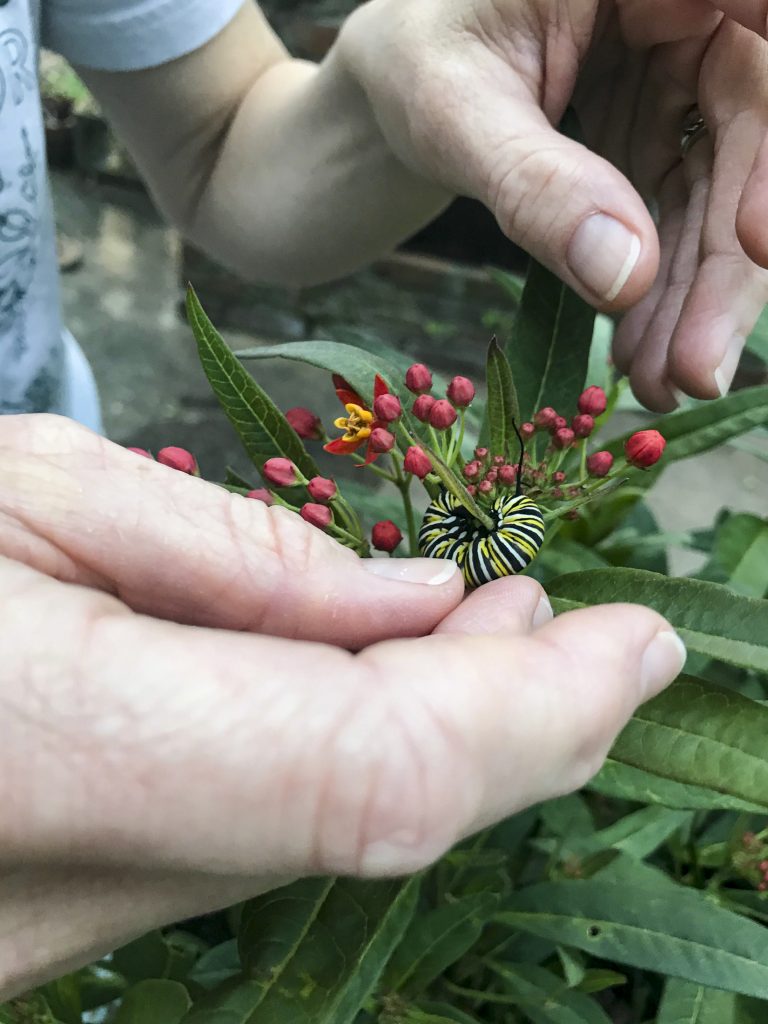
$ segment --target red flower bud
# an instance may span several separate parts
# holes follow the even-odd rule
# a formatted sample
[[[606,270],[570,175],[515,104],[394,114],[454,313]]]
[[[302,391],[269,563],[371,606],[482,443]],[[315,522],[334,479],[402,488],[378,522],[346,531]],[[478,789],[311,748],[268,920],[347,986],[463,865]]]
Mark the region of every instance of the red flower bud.
[[[434,397],[427,394],[422,394],[413,402],[412,410],[415,417],[420,421],[427,424],[431,410],[435,403]]]
[[[386,423],[392,422],[398,419],[402,413],[402,408],[400,400],[395,394],[381,394],[374,402],[373,410],[377,419]]]
[[[296,407],[288,410],[285,415],[287,420],[298,436],[303,439],[320,439],[323,435],[321,420],[318,416],[309,410],[303,407]]]
[[[529,440],[535,433],[536,429],[535,425],[531,422],[526,422],[521,425],[520,430],[521,435],[524,440]]]
[[[498,478],[498,470],[494,468],[486,474],[484,479],[489,482],[495,484]]]
[[[379,454],[391,451],[395,445],[395,437],[391,432],[381,427],[377,427],[372,432],[370,436],[370,446],[371,450]]]
[[[335,482],[331,479],[316,476],[308,482],[307,487],[309,494],[316,502],[324,503],[329,501],[336,496],[337,488]]]
[[[390,520],[385,520],[375,524],[372,529],[372,543],[374,548],[381,551],[390,552],[394,551],[401,542],[403,538],[402,533],[395,523]]]
[[[562,488],[558,487],[554,487],[551,493],[553,498],[557,500],[562,500],[564,496],[564,492]]]
[[[570,509],[565,515],[565,519],[571,521],[576,521],[580,519],[581,515],[580,511],[577,509]]]
[[[550,429],[553,434],[558,430],[562,429],[567,428],[567,420],[563,417],[557,415],[552,426]]]
[[[666,446],[666,440],[657,430],[645,430],[633,434],[625,444],[625,454],[630,464],[638,468],[649,468],[658,462],[662,455]]]
[[[325,505],[310,503],[305,503],[300,510],[300,514],[303,519],[318,528],[323,529],[331,523],[332,519],[332,514],[330,509]]]
[[[157,461],[164,465],[189,475],[198,475],[198,469],[196,461],[193,455],[188,451],[182,448],[176,447],[167,447],[160,450],[157,455]]]
[[[587,414],[579,414],[572,419],[572,426],[575,436],[581,439],[589,437],[592,433],[595,425],[593,416]]]
[[[586,461],[587,470],[590,476],[598,478],[605,477],[611,470],[614,462],[614,458],[612,454],[606,451],[600,451],[589,456]]]
[[[447,390],[447,397],[457,408],[465,408],[470,405],[475,396],[475,388],[472,382],[468,378],[461,376],[456,376],[451,381]]]
[[[557,418],[557,414],[554,408],[550,407],[544,407],[535,414],[534,419],[535,426],[549,430],[553,427]]]
[[[127,447],[126,450],[134,453],[143,457],[153,460],[153,457],[150,452],[145,449],[137,447]]]
[[[413,446],[407,450],[404,461],[404,467],[406,471],[416,476],[420,479],[424,479],[432,470],[432,465],[430,460],[421,447]]]
[[[291,487],[297,484],[297,475],[295,465],[288,459],[280,457],[268,459],[262,469],[262,476],[268,482],[280,487]]]
[[[517,466],[508,464],[501,466],[498,472],[498,479],[503,485],[508,486],[515,484],[517,477]]]
[[[580,413],[589,415],[595,418],[601,415],[605,412],[607,405],[606,395],[603,389],[597,386],[589,386],[580,396],[577,404]]]
[[[435,402],[430,411],[429,418],[429,424],[434,428],[438,430],[445,430],[450,428],[455,422],[457,418],[457,414],[455,409],[451,403],[445,399],[440,399]]]
[[[494,484],[490,480],[484,479],[478,486],[478,490],[481,494],[486,495],[490,494],[494,488]]]
[[[464,477],[468,480],[474,480],[478,476],[480,468],[479,462],[475,461],[471,461],[464,466],[463,473]]]
[[[266,489],[261,488],[249,491],[246,496],[248,498],[260,501],[268,506],[272,505],[274,501],[272,494]]]
[[[473,484],[471,484],[466,487],[467,492],[470,496],[475,497],[477,493],[477,487]]]
[[[567,427],[561,427],[556,429],[553,435],[553,441],[555,448],[561,450],[569,448],[573,445],[575,438],[574,431]]]
[[[412,392],[416,394],[420,394],[428,392],[432,387],[432,375],[428,368],[423,364],[414,364],[407,370],[405,381],[407,388]]]
[[[493,457],[493,464],[498,467],[504,465],[505,461],[505,457],[501,455],[497,455]]]
[[[486,459],[489,453],[489,449],[484,447],[477,447],[475,450],[475,455],[477,459],[482,461]]]
[[[558,471],[552,474],[552,482],[556,484],[562,484],[566,479],[566,475],[564,471]]]

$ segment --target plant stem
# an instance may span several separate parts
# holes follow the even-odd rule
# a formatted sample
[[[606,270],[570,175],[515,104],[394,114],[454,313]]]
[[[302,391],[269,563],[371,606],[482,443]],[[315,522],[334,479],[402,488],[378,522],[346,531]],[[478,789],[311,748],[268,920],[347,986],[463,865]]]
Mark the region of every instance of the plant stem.
[[[409,552],[411,557],[418,557],[418,536],[413,506],[410,491],[412,477],[403,475],[399,462],[393,455],[393,463],[396,475],[395,482],[401,495],[405,514],[409,545]]]
[[[366,466],[364,457],[352,453],[351,457],[359,466],[363,466],[375,474],[391,483],[396,483],[396,477],[377,466],[372,463],[370,463]]]

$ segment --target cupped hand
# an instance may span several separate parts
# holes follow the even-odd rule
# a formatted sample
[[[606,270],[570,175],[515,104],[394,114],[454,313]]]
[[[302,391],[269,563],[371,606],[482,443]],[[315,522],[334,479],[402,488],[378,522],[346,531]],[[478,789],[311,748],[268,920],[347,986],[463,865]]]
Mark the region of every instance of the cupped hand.
[[[3,694],[3,743],[0,747],[0,860],[18,868],[17,892],[65,888],[67,900],[51,901],[56,943],[19,945],[18,926],[28,902],[4,901],[0,916],[0,944],[11,942],[5,988],[88,957],[113,939],[253,893],[282,877],[309,873],[396,874],[427,866],[457,839],[524,806],[580,786],[598,769],[615,735],[636,707],[666,685],[681,668],[681,646],[665,621],[648,609],[619,605],[573,612],[553,621],[542,588],[529,578],[498,581],[463,600],[461,579],[445,563],[388,561],[376,572],[297,517],[151,463],[56,417],[8,417],[0,419],[0,690]],[[106,901],[87,897],[121,873],[134,909],[123,920]],[[68,902],[79,907],[76,930],[61,919]]]
[[[768,122],[768,44],[750,29],[765,29],[765,16],[748,0],[579,0],[414,0],[405,7],[396,0],[375,0],[356,11],[342,33],[338,52],[364,88],[389,144],[408,166],[458,192],[478,197],[493,211],[506,234],[557,273],[588,300],[607,312],[628,311],[616,337],[615,356],[640,400],[661,412],[675,407],[678,389],[699,398],[717,397],[729,388],[746,338],[768,298],[768,238],[763,212],[768,194],[768,148],[762,148]],[[697,104],[710,130],[682,160],[680,142],[685,116]],[[555,130],[570,102],[577,109],[590,151]],[[656,226],[647,206],[658,212]]]

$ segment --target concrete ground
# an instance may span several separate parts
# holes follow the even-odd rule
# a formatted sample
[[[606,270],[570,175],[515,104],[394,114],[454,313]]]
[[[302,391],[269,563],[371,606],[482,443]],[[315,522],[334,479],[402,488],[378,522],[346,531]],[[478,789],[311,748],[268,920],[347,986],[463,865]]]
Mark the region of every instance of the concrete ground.
[[[91,361],[102,394],[106,432],[116,442],[155,449],[175,443],[196,452],[206,476],[220,478],[228,464],[246,473],[249,464],[240,452],[239,442],[215,402],[199,365],[191,333],[179,315],[181,292],[178,238],[162,225],[142,193],[128,189],[111,190],[69,175],[55,174],[54,187],[59,230],[82,241],[86,255],[82,267],[63,276],[63,299],[67,323]],[[768,515],[768,464],[751,454],[730,446],[675,466],[654,489],[652,503],[664,529],[675,532],[709,526],[721,506]],[[336,402],[325,375],[299,364],[259,363],[259,380],[282,408],[308,403],[327,419],[336,414]],[[236,349],[259,343],[251,336],[226,331],[227,340]],[[751,439],[768,457],[765,432]],[[629,414],[620,426],[643,419]],[[686,558],[675,561],[678,569],[691,564]],[[332,466],[337,474],[341,468],[337,459]]]

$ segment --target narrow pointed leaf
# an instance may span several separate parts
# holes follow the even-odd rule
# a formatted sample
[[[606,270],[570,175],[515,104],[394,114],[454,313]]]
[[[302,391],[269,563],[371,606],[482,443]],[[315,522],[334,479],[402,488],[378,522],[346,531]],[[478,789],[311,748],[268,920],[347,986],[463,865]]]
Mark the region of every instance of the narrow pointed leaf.
[[[635,470],[632,474],[632,485],[640,487],[650,487],[660,473],[673,462],[694,456],[710,450],[759,426],[768,424],[768,385],[741,390],[720,399],[705,403],[695,408],[666,415],[649,425],[647,429],[656,429],[666,438],[667,444],[662,460],[650,471]],[[627,434],[607,445],[607,449],[617,455],[622,454],[624,442],[631,434]]]
[[[424,991],[430,983],[467,952],[473,945],[492,916],[499,900],[493,893],[478,893],[441,906],[431,911],[416,916],[395,952],[387,969],[384,981],[385,988],[418,994]]]
[[[738,798],[729,793],[724,793],[702,786],[677,782],[619,762],[609,757],[602,769],[590,783],[588,788],[603,795],[623,800],[660,805],[669,808],[684,810],[728,810],[750,813],[764,813],[765,806]]]
[[[206,315],[194,291],[190,288],[187,294],[187,313],[197,344],[202,367],[225,413],[237,432],[249,457],[260,471],[268,458],[282,456],[293,461],[308,479],[320,473],[314,461],[307,453],[300,439],[272,400],[243,367]]]
[[[413,916],[418,894],[419,879],[366,882],[344,879],[305,879],[252,900],[243,911],[239,940],[240,955],[247,980],[233,983],[207,996],[185,1019],[185,1024],[260,1024],[274,1021],[295,1024],[351,1024],[355,1021]]]
[[[531,419],[535,411],[543,406],[551,405],[564,415],[574,410],[575,399],[584,388],[596,315],[594,310],[550,272],[531,260],[521,302],[512,335],[506,351],[517,391],[520,411],[525,420]]]
[[[518,968],[494,963],[491,968],[503,981],[507,990],[516,997],[517,1005],[525,1016],[535,1024],[610,1024],[609,1018],[596,1002],[583,992],[569,988],[567,983],[546,969],[533,965],[527,965]]]
[[[548,588],[553,598],[566,600],[570,608],[606,603],[625,602],[641,603],[663,614],[678,631],[690,650],[753,671],[768,672],[768,602],[736,595],[720,585],[686,578],[670,578],[643,570],[612,568],[565,575],[553,581]]]
[[[603,877],[582,881],[565,881],[532,886],[513,895],[497,918],[508,926],[574,946],[597,957],[760,998],[768,998],[768,930],[717,905],[702,892],[681,887],[661,876],[658,884],[643,874],[637,884],[625,879],[614,881]]]
[[[667,981],[657,1017],[656,1024],[739,1024],[738,1009],[738,996],[733,993],[714,989],[673,978]]]
[[[515,425],[519,428],[521,422],[518,398],[509,361],[494,336],[489,346],[486,365],[487,387],[486,421],[480,439],[481,443],[488,443],[493,454],[506,454],[517,449]]]

